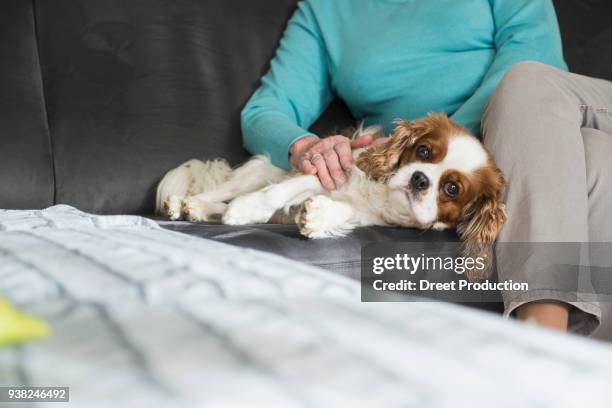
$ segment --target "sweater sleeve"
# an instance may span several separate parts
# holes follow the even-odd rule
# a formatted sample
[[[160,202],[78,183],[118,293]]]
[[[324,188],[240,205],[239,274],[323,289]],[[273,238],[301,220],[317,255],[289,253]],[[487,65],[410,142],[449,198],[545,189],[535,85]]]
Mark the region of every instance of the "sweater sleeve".
[[[243,140],[246,148],[253,154],[263,154],[269,157],[274,165],[289,169],[289,150],[292,144],[299,139],[312,134],[306,130],[320,115],[332,100],[332,96],[325,48],[316,18],[309,1],[301,1],[289,22],[268,72],[261,80],[261,85],[252,96],[241,113],[241,121]]]
[[[555,11],[551,0],[490,0],[496,29],[494,40],[496,48],[496,55],[481,84],[475,92],[452,116],[455,121],[461,124],[476,135],[480,134],[481,119],[489,99],[500,81],[508,70],[515,64],[525,61],[535,61],[554,66],[561,69],[567,69],[563,56],[560,34]]]

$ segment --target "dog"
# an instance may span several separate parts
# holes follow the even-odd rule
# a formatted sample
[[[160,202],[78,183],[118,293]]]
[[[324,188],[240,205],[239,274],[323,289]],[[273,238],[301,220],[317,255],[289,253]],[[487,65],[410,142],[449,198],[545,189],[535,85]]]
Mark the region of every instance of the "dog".
[[[219,216],[224,224],[239,225],[271,222],[296,223],[303,235],[312,239],[343,237],[358,227],[375,225],[440,230],[455,228],[463,244],[464,256],[483,257],[489,261],[481,276],[471,276],[472,280],[481,280],[489,274],[493,257],[491,248],[506,221],[506,211],[501,197],[505,183],[503,175],[479,140],[444,114],[430,114],[424,118],[412,121],[397,120],[395,128],[386,143],[375,147],[358,149],[353,152],[354,160],[347,183],[333,191],[325,191],[316,175],[307,175],[294,171],[288,173],[274,166],[264,156],[257,156],[234,170],[223,160],[202,161],[192,160],[167,173],[157,188],[156,210],[172,220],[185,219],[192,222],[207,221]],[[384,136],[380,127],[358,128],[353,137],[368,135]]]

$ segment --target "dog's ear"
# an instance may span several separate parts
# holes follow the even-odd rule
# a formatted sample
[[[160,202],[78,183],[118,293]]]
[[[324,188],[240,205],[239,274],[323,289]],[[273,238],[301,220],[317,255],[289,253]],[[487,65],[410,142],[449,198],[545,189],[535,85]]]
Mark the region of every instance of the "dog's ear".
[[[371,179],[378,182],[386,182],[398,165],[403,152],[409,147],[413,145],[419,137],[419,133],[414,130],[410,122],[403,120],[397,120],[395,129],[386,144],[369,149],[360,154],[356,161],[356,166],[362,170]]]
[[[462,256],[476,260],[480,257],[484,264],[484,268],[480,269],[475,268],[466,271],[466,276],[471,282],[483,281],[490,277],[494,261],[493,246],[501,231],[507,219],[505,207],[502,201],[502,194],[505,183],[501,170],[490,164],[488,167],[477,172],[476,177],[478,177],[481,184],[482,194],[467,205],[463,212],[461,220],[457,227],[457,231],[463,243]]]

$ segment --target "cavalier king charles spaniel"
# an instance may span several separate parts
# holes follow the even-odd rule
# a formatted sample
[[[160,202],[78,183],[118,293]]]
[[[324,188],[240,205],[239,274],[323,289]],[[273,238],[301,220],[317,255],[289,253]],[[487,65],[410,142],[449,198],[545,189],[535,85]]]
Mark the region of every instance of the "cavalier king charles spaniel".
[[[464,244],[464,256],[488,258],[489,264],[484,273],[488,275],[492,261],[491,248],[506,220],[505,209],[501,199],[505,179],[479,140],[443,114],[430,114],[425,118],[410,122],[400,119],[386,144],[353,151],[354,161],[347,183],[332,192],[324,190],[316,175],[305,175],[295,171],[288,173],[270,164],[267,158],[258,155],[234,170],[223,160],[202,161],[192,160],[167,173],[158,187],[156,207],[158,212],[173,220],[208,221],[220,216],[223,224],[234,225],[274,222],[297,224],[302,234],[310,238],[328,238],[345,236],[356,227],[377,225],[440,230],[455,228]],[[379,126],[356,131],[354,137],[370,134],[382,136]],[[487,276],[471,276],[472,279],[483,279]]]

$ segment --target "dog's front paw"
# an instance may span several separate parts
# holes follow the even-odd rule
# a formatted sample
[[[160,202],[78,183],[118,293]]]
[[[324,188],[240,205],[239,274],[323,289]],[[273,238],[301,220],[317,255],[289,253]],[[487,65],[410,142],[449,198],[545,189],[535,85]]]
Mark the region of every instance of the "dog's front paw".
[[[348,221],[352,213],[351,207],[344,203],[336,202],[325,196],[317,196],[307,200],[303,204],[302,210],[296,216],[295,221],[299,228],[302,235],[311,238],[328,238],[345,236],[353,227]]]
[[[181,212],[184,218],[185,219],[191,222],[200,222],[211,221],[214,215],[222,214],[226,208],[226,203],[209,202],[195,197],[188,197],[182,201]]]
[[[182,198],[177,196],[173,195],[163,202],[163,215],[169,219],[175,221],[181,219],[182,213]]]
[[[243,225],[260,223],[264,223],[268,222],[276,210],[266,202],[266,197],[264,192],[255,192],[234,199],[228,206],[222,218],[222,223],[229,225]]]

